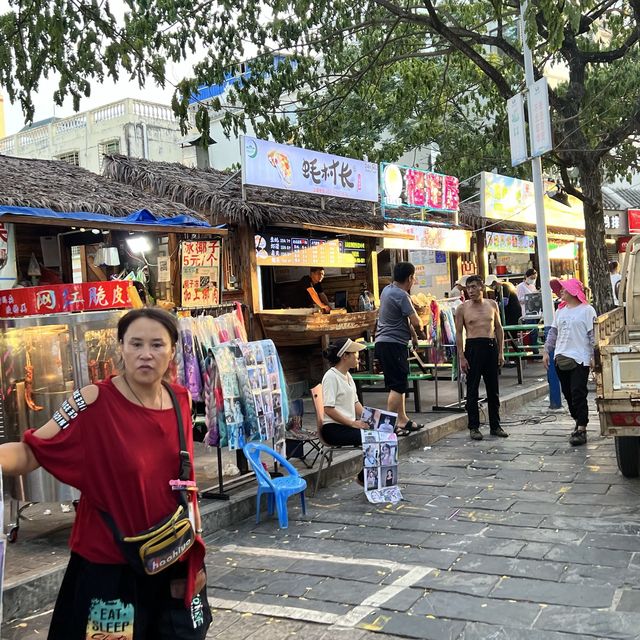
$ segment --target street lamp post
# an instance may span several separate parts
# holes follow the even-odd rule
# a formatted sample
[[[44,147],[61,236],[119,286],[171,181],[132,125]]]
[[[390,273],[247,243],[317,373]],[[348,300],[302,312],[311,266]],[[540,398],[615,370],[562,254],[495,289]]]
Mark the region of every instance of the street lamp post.
[[[537,241],[543,316],[546,337],[553,321],[554,311],[550,285],[551,276],[544,205],[544,189],[542,171],[541,156],[531,156],[532,177],[534,188],[534,198],[535,204]],[[535,81],[533,67],[532,53],[526,38],[525,16],[528,0],[524,0],[520,6],[520,21],[524,60],[526,85],[528,93],[527,100],[527,107],[529,119],[530,146],[532,150],[535,148],[533,127],[534,117],[530,93]],[[553,354],[551,354],[551,364],[547,375],[549,387],[550,408],[555,409],[561,407],[560,385],[553,364]]]

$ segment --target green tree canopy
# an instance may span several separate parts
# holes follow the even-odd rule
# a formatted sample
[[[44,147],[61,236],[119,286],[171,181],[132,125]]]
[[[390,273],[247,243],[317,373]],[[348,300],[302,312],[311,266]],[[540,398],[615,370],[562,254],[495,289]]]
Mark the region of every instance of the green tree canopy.
[[[105,1],[11,1],[11,10],[0,18],[0,34],[11,46],[0,49],[0,82],[29,118],[34,114],[32,100],[41,78],[57,72],[60,79],[56,102],[71,94],[77,106],[81,96],[90,94],[91,83],[126,72],[143,84],[149,77],[163,85],[166,62],[194,58],[193,75],[177,85],[172,106],[185,121],[190,98],[201,85],[222,84],[240,61],[247,61],[251,71],[208,106],[225,111],[224,124],[228,130],[242,130],[249,120],[259,135],[374,159],[392,159],[411,148],[436,141],[440,149],[440,169],[463,176],[494,168],[510,174],[504,100],[523,89],[524,67],[518,32],[519,5],[513,0],[245,0],[195,3],[178,0],[126,0],[124,16],[118,16]],[[527,16],[527,39],[533,50],[536,78],[550,71],[557,77],[550,94],[555,150],[544,158],[547,171],[557,171],[567,191],[584,200],[590,281],[598,311],[612,306],[605,247],[601,186],[604,177],[622,176],[638,166],[636,139],[640,126],[640,70],[638,49],[640,0],[530,0]],[[207,107],[200,104],[197,121],[202,128],[208,127]]]

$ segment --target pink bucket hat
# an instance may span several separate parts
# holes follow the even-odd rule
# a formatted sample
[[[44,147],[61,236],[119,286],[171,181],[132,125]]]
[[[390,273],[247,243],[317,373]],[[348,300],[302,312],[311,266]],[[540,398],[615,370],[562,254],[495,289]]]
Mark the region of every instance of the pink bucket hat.
[[[573,278],[565,280],[554,279],[550,281],[550,285],[553,292],[558,296],[563,288],[565,290],[571,295],[579,299],[582,304],[587,302],[583,284],[579,279]]]

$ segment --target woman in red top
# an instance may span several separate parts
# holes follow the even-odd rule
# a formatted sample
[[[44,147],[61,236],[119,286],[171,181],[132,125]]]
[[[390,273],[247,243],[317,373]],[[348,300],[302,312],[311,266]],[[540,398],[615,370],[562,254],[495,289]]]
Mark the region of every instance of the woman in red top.
[[[174,564],[154,576],[139,575],[127,564],[101,512],[109,513],[122,535],[129,536],[145,531],[176,511],[178,501],[169,481],[178,479],[180,443],[175,409],[163,380],[175,353],[178,336],[177,323],[171,314],[159,309],[145,308],[129,312],[119,320],[117,333],[123,361],[121,374],[76,392],[41,429],[26,431],[23,442],[0,445],[0,464],[7,475],[24,475],[42,466],[60,481],[77,488],[82,492],[70,540],[71,557],[56,603],[48,636],[49,640],[84,640],[88,638],[117,638],[121,640],[204,640],[211,618],[206,593],[203,541],[196,492],[190,491],[189,511],[197,536],[195,544]],[[185,440],[192,460],[193,454],[190,396],[184,387],[172,385],[185,428]]]

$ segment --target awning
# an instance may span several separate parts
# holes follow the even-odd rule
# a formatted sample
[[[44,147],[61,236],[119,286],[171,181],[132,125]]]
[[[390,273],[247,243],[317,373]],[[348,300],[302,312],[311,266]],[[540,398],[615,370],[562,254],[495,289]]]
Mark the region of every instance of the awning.
[[[75,223],[91,228],[133,230],[138,230],[142,227],[147,227],[151,230],[156,231],[180,233],[191,233],[227,236],[227,230],[213,227],[207,222],[187,215],[181,215],[170,217],[159,217],[144,208],[124,217],[116,217],[105,214],[90,212],[59,212],[51,209],[0,205],[0,217],[7,222],[26,223],[30,218],[42,224],[61,225],[68,226]]]

